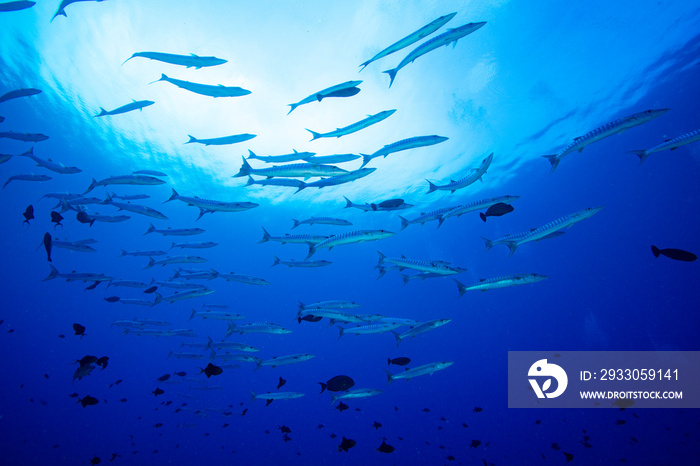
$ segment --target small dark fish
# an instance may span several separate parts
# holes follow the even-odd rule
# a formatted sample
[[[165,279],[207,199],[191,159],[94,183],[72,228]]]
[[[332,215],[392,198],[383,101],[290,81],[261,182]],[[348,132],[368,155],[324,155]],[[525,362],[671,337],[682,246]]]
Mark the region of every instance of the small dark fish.
[[[283,441],[286,442],[287,442],[292,440],[291,437],[290,437],[286,434],[284,434],[283,437]],[[300,454],[299,452],[298,454]]]
[[[332,433],[328,436],[333,439],[337,437],[337,435],[333,433]]]
[[[109,461],[111,462],[118,457],[122,456],[117,454],[118,453],[114,453],[113,452],[112,457]]]
[[[341,412],[348,409],[350,407],[346,404],[345,404],[341,401],[337,407],[335,408],[337,409]]]
[[[95,405],[99,402],[98,401],[97,399],[89,395],[84,396],[86,397],[81,398],[80,397],[78,402],[83,406],[84,409],[87,405],[93,406],[91,405]]]
[[[176,375],[180,377],[184,377],[188,374],[187,373],[183,371],[178,371],[180,372],[174,372],[174,375]]]
[[[121,298],[116,296],[112,296],[110,297],[104,298],[104,300],[111,303],[118,302],[120,299]]]
[[[356,413],[357,412],[361,412],[361,409],[359,408],[355,408]]]
[[[354,440],[343,437],[341,443],[338,447],[338,452],[343,451],[348,452],[348,450],[356,445],[356,441]]]
[[[121,398],[123,399],[118,400],[123,403],[128,401],[127,400],[126,398],[125,398]]]
[[[103,370],[107,367],[109,358],[110,357],[104,356],[98,359],[97,359],[95,363],[100,366]]]
[[[267,399],[266,402],[265,406],[267,407],[268,406],[275,400],[272,399]]]
[[[443,423],[444,422],[448,420],[444,417],[440,417],[442,418],[440,419]]]
[[[321,320],[323,316],[315,316],[310,314],[304,316],[297,319],[299,324],[302,321],[313,322],[317,322]]]
[[[158,428],[162,427],[163,425],[163,424],[159,422],[159,423],[154,424],[153,427]]]
[[[200,367],[200,373],[205,373],[208,379],[209,377],[219,375],[223,373],[223,369],[221,367],[214,365],[210,363],[205,367],[207,368],[201,369]]]
[[[87,355],[80,359],[80,360],[75,361],[78,362],[80,366],[84,366],[90,364],[94,364],[99,359],[95,356]]]
[[[568,462],[572,461],[574,457],[574,455],[566,452],[563,452]]]
[[[63,338],[61,339],[65,338],[65,335],[64,334],[60,334],[59,333],[58,338]]]
[[[92,465],[96,465],[100,463],[101,461],[101,459],[99,457],[95,456],[94,458],[90,460],[90,464]]]
[[[150,393],[152,393],[157,397],[159,395],[161,395],[165,393],[164,390],[160,389],[161,388],[156,388],[155,390]]]
[[[286,380],[281,377],[279,377],[278,385],[277,386],[277,390],[286,384]]]
[[[538,425],[541,424],[542,421],[540,420],[536,420],[535,423],[536,424]]]
[[[32,205],[29,205],[25,210],[23,214],[23,215],[25,219],[22,223],[27,223],[29,226],[29,220],[34,219],[34,209]]]
[[[479,213],[480,217],[485,223],[487,218],[487,217],[494,216],[501,216],[513,211],[515,209],[512,205],[504,203],[498,203],[491,206],[487,209],[486,213]]]
[[[282,425],[283,426],[278,426],[278,430],[279,428],[282,433],[291,433],[291,429],[289,427]]]
[[[624,420],[617,420],[616,423],[617,426],[626,424],[626,421]]]
[[[165,374],[157,378],[157,380],[162,382],[167,380],[170,379],[170,374]]]
[[[71,393],[73,394],[69,395],[71,398],[75,398],[79,397],[79,394],[77,393]]]
[[[74,334],[81,337],[81,338],[86,335],[84,333],[86,329],[83,325],[76,323],[74,323],[73,326],[72,326],[75,333]]]
[[[377,449],[377,451],[384,453],[391,453],[395,451],[395,447],[392,446],[385,443],[385,441],[382,441],[382,443]]]
[[[455,461],[456,458],[454,456],[450,455],[445,458],[449,461]]]
[[[333,97],[350,97],[355,95],[360,92],[361,89],[358,87],[349,87],[325,94],[317,94],[316,97],[320,103],[324,98]]]
[[[44,234],[43,242],[47,255],[47,261],[52,262],[51,258],[52,244],[52,238],[51,236],[48,232]]]
[[[78,222],[85,224],[89,224],[91,226],[95,223],[95,219],[90,217],[87,213],[83,211],[79,211],[76,216]]]
[[[470,448],[477,448],[481,445],[481,441],[477,440],[472,440],[470,446]]]
[[[332,378],[325,383],[318,382],[322,388],[320,393],[322,393],[326,390],[335,392],[347,390],[355,385],[353,379],[348,376],[343,375],[339,375]]]
[[[245,408],[241,414],[241,416],[247,415],[246,414],[248,410],[247,407],[246,410]]]
[[[51,222],[55,223],[54,229],[55,228],[59,225],[63,227],[64,226],[60,223],[63,219],[59,212],[52,211],[50,212]]]
[[[388,359],[388,365],[394,364],[397,365],[404,366],[410,363],[411,362],[410,358],[406,357],[398,357],[393,359],[389,358]]]
[[[663,255],[670,258],[678,261],[682,261],[691,262],[697,260],[697,256],[690,252],[679,249],[668,248],[666,249],[660,249],[652,244],[651,248],[653,253],[655,257],[659,257],[659,255]]]
[[[152,286],[143,291],[147,294],[153,293],[159,288],[156,286]]]
[[[119,379],[112,384],[114,385],[118,385],[124,381],[121,379]],[[111,385],[110,386],[111,388]]]
[[[483,411],[484,410],[480,407],[475,407],[473,410],[473,412],[478,413]]]
[[[224,423],[222,426],[222,428],[225,428],[229,426],[229,425],[228,423]]]
[[[384,209],[389,209],[396,208],[404,204],[404,199],[391,199],[381,202],[378,204],[371,203],[370,206],[374,212],[379,208]]]
[[[562,450],[561,449],[561,447],[557,444],[559,443],[553,443],[552,445],[552,449],[556,451]]]
[[[464,428],[468,428],[468,425],[464,422],[463,421],[462,425]]]
[[[430,412],[430,409],[428,408],[425,408],[421,411],[428,413],[426,412]]]
[[[376,421],[375,420],[372,426],[373,427],[376,429],[380,429],[378,428],[382,427],[382,424]]]
[[[86,291],[89,290],[95,289],[101,282],[99,281],[95,281],[94,283],[90,285],[85,288]]]

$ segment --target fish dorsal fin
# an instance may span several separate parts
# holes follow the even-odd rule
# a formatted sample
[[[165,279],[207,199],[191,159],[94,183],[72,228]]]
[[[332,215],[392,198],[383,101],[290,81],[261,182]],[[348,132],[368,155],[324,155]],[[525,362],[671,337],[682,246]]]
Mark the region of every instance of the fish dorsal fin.
[[[299,152],[295,149],[293,149],[293,152],[296,154]]]
[[[196,54],[192,53],[190,53],[190,56],[193,57],[199,58]]]
[[[580,140],[581,139],[583,138],[581,137],[575,137],[574,140],[575,142]]]
[[[478,281],[483,282],[487,280],[485,279],[483,279],[483,278]]]
[[[402,254],[401,257],[401,258],[405,259],[406,257],[406,256]]]

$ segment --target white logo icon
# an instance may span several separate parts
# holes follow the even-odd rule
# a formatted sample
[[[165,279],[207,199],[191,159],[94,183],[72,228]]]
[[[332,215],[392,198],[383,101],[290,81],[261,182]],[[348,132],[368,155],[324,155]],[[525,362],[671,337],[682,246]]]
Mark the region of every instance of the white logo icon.
[[[538,398],[555,398],[559,396],[566,390],[568,383],[568,378],[566,373],[559,365],[547,363],[547,359],[541,359],[534,363],[530,368],[528,372],[528,377],[549,377],[540,388],[539,384],[536,379],[530,378],[529,381]],[[556,390],[550,393],[547,393],[551,386],[552,378],[556,379],[557,383]]]

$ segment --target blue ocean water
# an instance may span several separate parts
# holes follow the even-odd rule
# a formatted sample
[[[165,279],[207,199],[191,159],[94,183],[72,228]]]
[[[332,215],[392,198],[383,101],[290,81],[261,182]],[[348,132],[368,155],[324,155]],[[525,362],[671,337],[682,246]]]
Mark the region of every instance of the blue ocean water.
[[[697,350],[697,264],[653,257],[650,245],[698,252],[697,193],[700,144],[652,154],[642,165],[631,150],[645,149],[699,128],[700,10],[690,2],[590,2],[572,5],[547,2],[298,2],[74,2],[52,20],[60,2],[40,1],[26,9],[0,12],[0,95],[22,88],[41,89],[40,94],[0,102],[0,132],[41,133],[50,137],[34,144],[0,137],[0,153],[14,156],[0,165],[0,181],[31,173],[52,176],[46,182],[12,181],[1,190],[3,301],[0,326],[4,396],[0,398],[3,464],[89,464],[92,458],[130,464],[563,464],[568,452],[578,464],[691,464],[697,462],[700,429],[693,409],[517,410],[507,408],[507,352],[518,350]],[[217,279],[199,282],[216,291],[208,296],[150,307],[106,302],[107,297],[155,299],[141,289],[44,279],[50,271],[42,241],[46,231],[59,240],[95,239],[92,253],[53,248],[51,264],[62,273],[89,272],[144,282],[170,279],[178,265],[147,268],[147,257],[120,256],[120,250],[167,250],[173,241],[214,241],[215,248],[169,252],[204,256],[208,262],[182,266],[251,275],[271,282],[264,287]],[[348,184],[317,189],[245,185],[246,177],[235,177],[249,149],[261,156],[312,150],[319,155],[372,153],[392,142],[427,134],[448,137],[448,141],[371,160],[375,173]],[[301,353],[316,355],[307,362],[257,370],[247,362],[208,379],[198,371],[208,362],[168,358],[184,343],[223,339],[227,324],[217,320],[188,319],[192,310],[214,304],[247,317],[238,323],[269,321],[285,326],[293,333],[234,335],[227,339],[255,346],[263,359]],[[81,224],[69,210],[60,228],[49,222],[57,201],[41,197],[56,192],[84,193],[92,181],[151,169],[168,174],[158,186],[109,185],[92,190],[90,196],[148,194],[141,203],[166,214],[168,221],[131,213],[128,222]],[[419,320],[452,319],[449,324],[397,344],[391,334],[343,336],[326,321],[296,323],[297,303],[347,299],[363,305],[354,311]],[[536,284],[459,295],[451,277],[403,282],[394,269],[377,281],[377,249],[387,255],[446,262],[469,269],[455,277],[465,285],[507,274],[536,273],[549,277]],[[336,234],[365,229],[385,229],[397,234],[389,239],[319,250],[311,258],[333,262],[321,268],[270,267],[274,258],[304,260],[306,245],[260,242],[264,228],[272,234]],[[476,212],[402,229],[400,218],[505,194],[519,196],[511,213],[482,222]],[[524,244],[510,257],[502,244],[484,252],[484,240],[530,230],[565,215],[599,205],[604,209],[555,238]],[[565,156],[553,174],[545,158],[597,127],[643,110],[669,108],[667,114]],[[484,27],[401,68],[390,89],[386,70],[396,67],[411,50],[451,28],[483,20]],[[355,387],[384,390],[379,396],[345,401],[349,408],[341,413],[317,384],[340,374],[354,378]],[[114,320],[154,319],[196,332],[196,338],[125,335]],[[454,12],[456,17],[426,39],[359,69],[358,64],[438,17]],[[387,385],[388,358],[410,357],[412,367],[439,361],[454,361],[446,370]],[[242,87],[251,95],[212,99],[156,80],[162,75],[190,82]],[[225,64],[196,69],[130,56],[147,51],[221,57]],[[182,196],[260,204],[248,211],[206,213],[169,198],[174,188]],[[492,152],[495,158],[481,181],[454,192],[428,193],[428,180],[440,184],[464,177]],[[328,132],[384,110],[397,110],[383,121],[348,136],[311,141],[308,131]],[[287,105],[348,80],[362,80],[358,95],[314,101],[290,111]],[[345,206],[344,196],[359,204],[401,198],[416,207],[395,212],[362,212]],[[36,156],[82,169],[78,174],[59,174],[36,166],[21,154],[32,148]],[[74,382],[75,361],[87,355],[110,357],[107,365]],[[305,393],[299,400],[251,401],[251,393],[275,392],[280,376],[287,381],[282,390]],[[190,135],[201,139],[255,133],[249,141],[222,146],[184,145]],[[145,234],[151,222],[158,228],[202,228],[207,232],[190,238]],[[353,226],[303,225],[292,230],[293,222],[316,216],[347,219]],[[112,110],[134,101],[155,101],[143,110],[96,118],[101,108]],[[113,206],[88,204],[87,214],[117,215]],[[73,393],[98,399],[96,406],[80,407]],[[337,451],[343,437],[357,441],[347,453]],[[35,217],[27,227],[21,214],[31,203]],[[184,370],[190,381],[173,374],[167,384],[156,378]],[[72,334],[74,322],[86,327],[84,338]],[[388,454],[377,451],[383,440],[396,449]],[[348,170],[359,169],[360,160],[338,165]],[[279,426],[291,428],[286,442]],[[158,287],[164,297],[176,291]]]

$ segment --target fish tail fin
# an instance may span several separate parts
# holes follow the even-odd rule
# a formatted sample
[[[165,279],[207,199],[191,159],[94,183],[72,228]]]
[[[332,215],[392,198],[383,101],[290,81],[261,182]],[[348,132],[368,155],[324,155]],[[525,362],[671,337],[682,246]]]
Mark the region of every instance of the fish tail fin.
[[[391,332],[394,336],[397,342],[397,349],[400,344],[402,339],[401,335],[398,332],[392,331]]]
[[[199,206],[200,212],[196,220],[194,221],[197,221],[205,214],[210,211],[207,209],[205,209]]]
[[[97,181],[93,178],[92,178],[90,186],[88,188],[83,194],[84,195],[88,193],[93,190],[96,186],[97,185]]]
[[[362,168],[366,165],[372,160],[372,156],[368,154],[359,154],[362,156],[363,160],[362,165],[359,167]]]
[[[354,204],[350,201],[347,197],[343,196],[346,201],[346,204],[344,208],[348,208],[353,207]]]
[[[294,229],[300,225],[301,223],[301,222],[295,219],[292,219],[294,223],[293,227],[291,228]]]
[[[172,189],[172,193],[169,199],[163,202],[165,203],[174,200],[178,199],[179,195],[175,189],[174,188],[170,188]]]
[[[44,279],[41,281],[45,281],[53,279],[57,276],[58,276],[59,272],[53,265],[49,264],[51,270],[48,276]]]
[[[482,237],[482,239],[485,243],[486,248],[485,251],[487,251],[492,248],[493,244],[493,241],[489,240],[489,239]]]
[[[204,350],[205,351],[211,349],[212,349],[213,343],[211,337],[207,336],[207,341],[208,339],[207,345]]]
[[[121,65],[122,66],[127,62],[133,58],[136,57],[136,54],[133,54],[133,55],[125,60]]]
[[[264,227],[263,228],[263,238],[259,241],[256,243],[258,244],[270,241],[271,239],[271,235],[266,231]]]
[[[462,284],[462,283],[455,279],[453,279],[457,285],[458,286],[459,294],[458,298],[463,296],[463,295],[466,291],[466,286]]]
[[[185,144],[194,143],[199,141],[194,137],[190,135],[188,135],[189,139]]]
[[[509,257],[513,255],[516,250],[518,245],[514,242],[508,242],[506,243],[509,248],[510,252]]]
[[[398,69],[390,69],[382,72],[385,73],[389,75],[390,79],[389,89],[391,87],[398,71]]]
[[[378,280],[384,276],[386,272],[386,268],[382,267],[378,267],[379,271],[379,276],[377,277],[377,281]]]
[[[299,106],[299,104],[289,104],[287,105],[291,107],[287,115],[289,115],[293,110]]]
[[[251,402],[255,400],[257,398],[257,394],[253,391],[252,390],[250,391],[252,396]]]
[[[405,228],[409,226],[409,221],[404,218],[405,217],[400,216],[399,217],[401,221],[401,231],[405,229]]]
[[[298,188],[293,194],[295,194],[299,192],[307,187],[307,183],[303,182],[302,181]]]
[[[387,380],[387,385],[389,385],[392,381],[393,383],[394,378],[393,374],[387,370],[385,369],[383,370],[386,372],[388,381]]]
[[[260,157],[256,155],[253,151],[249,149],[249,154],[247,158],[250,159],[260,159]]]
[[[638,156],[640,160],[640,165],[643,163],[650,154],[645,150],[631,150],[633,151],[628,151],[628,153],[632,153]]]
[[[162,73],[160,78],[149,83],[150,84],[161,81],[167,81],[168,79],[168,77],[164,74]]]
[[[315,140],[316,139],[321,138],[322,136],[320,133],[312,131],[313,130],[305,129],[308,131],[312,134],[312,138],[311,141]]]
[[[317,384],[321,385],[321,392],[319,393],[323,393],[326,390],[327,386],[327,384],[320,382]]]
[[[483,213],[479,213],[479,215],[482,220],[482,221],[486,222],[487,218],[485,214]]]
[[[331,403],[329,404],[333,405],[336,402],[338,398],[339,397],[334,394],[331,394],[332,400],[331,398]]]
[[[382,265],[386,258],[386,257],[381,251],[377,250],[379,257],[378,265]]]
[[[430,193],[436,191],[438,187],[433,183],[430,181],[426,179],[426,180],[429,184],[429,188],[427,192],[428,193]]]
[[[341,327],[338,327],[339,331],[339,332],[338,340],[344,335],[344,333],[345,329]]]
[[[196,310],[193,308],[191,313],[190,316],[187,321],[189,322],[190,321],[194,318],[196,314]]]
[[[93,116],[95,117],[99,117],[107,115],[108,113],[104,108],[100,107],[100,113],[96,115]]]
[[[274,261],[271,267],[274,266],[279,265],[280,263],[280,259],[276,256],[272,256],[274,257]]]
[[[308,260],[316,251],[316,245],[311,245],[310,243],[308,253],[305,259],[306,260]]]
[[[406,285],[408,284],[410,280],[410,277],[411,276],[402,274],[401,276],[403,281],[403,284]]]
[[[550,173],[553,173],[557,167],[561,159],[555,154],[556,155],[545,155],[541,157],[548,159],[551,164],[551,169]]]
[[[250,174],[251,167],[246,160],[244,156],[243,158],[242,156],[243,164],[239,171],[234,177],[236,177],[245,176]]]
[[[145,235],[151,233],[156,230],[152,223],[149,223],[149,227],[146,233],[143,234]]]
[[[155,299],[153,304],[151,304],[151,307],[156,305],[162,302],[162,295],[157,292],[155,292]]]
[[[388,360],[388,365],[391,365],[391,358],[387,358]]]
[[[121,253],[120,253],[119,257],[125,256],[127,255],[127,251],[123,250],[125,249],[120,249]]]
[[[358,73],[364,70],[365,67],[372,62],[372,60],[368,60],[359,65],[361,68],[358,72]]]
[[[248,174],[248,179],[245,185],[245,186],[249,186],[255,184],[255,180],[249,175]]]
[[[253,371],[256,371],[262,367],[262,359],[255,360],[256,366]]]
[[[653,255],[658,258],[660,254],[660,252],[659,248],[654,245],[652,245],[651,248]]]

